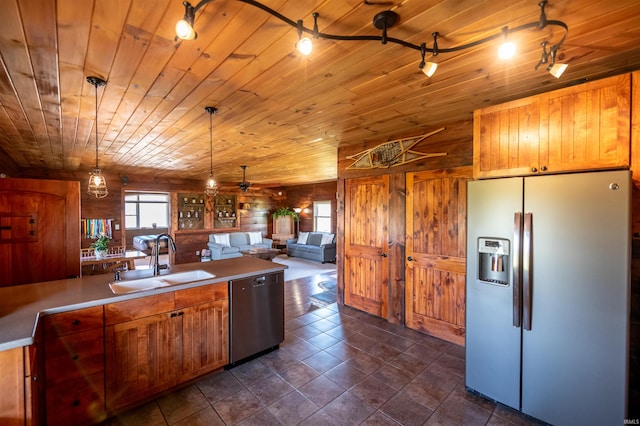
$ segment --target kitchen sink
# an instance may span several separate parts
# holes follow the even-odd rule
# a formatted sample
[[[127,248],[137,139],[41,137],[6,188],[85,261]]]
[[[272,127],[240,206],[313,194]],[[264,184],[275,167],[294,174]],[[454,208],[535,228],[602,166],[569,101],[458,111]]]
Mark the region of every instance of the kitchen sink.
[[[173,285],[189,283],[210,279],[216,276],[203,270],[193,270],[184,272],[133,280],[112,282],[108,284],[114,294],[124,294],[134,292],[156,289]]]

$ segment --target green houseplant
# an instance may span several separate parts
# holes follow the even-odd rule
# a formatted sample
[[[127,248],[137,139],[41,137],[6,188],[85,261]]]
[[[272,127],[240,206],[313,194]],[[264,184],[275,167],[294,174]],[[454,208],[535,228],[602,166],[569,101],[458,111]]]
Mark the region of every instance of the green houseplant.
[[[110,242],[110,240],[108,236],[104,234],[100,234],[96,240],[89,247],[94,249],[96,257],[99,258],[105,257],[107,255]]]
[[[288,207],[280,207],[273,212],[273,218],[276,219],[279,217],[290,216],[296,221],[299,219],[298,214],[294,211],[292,210]]]

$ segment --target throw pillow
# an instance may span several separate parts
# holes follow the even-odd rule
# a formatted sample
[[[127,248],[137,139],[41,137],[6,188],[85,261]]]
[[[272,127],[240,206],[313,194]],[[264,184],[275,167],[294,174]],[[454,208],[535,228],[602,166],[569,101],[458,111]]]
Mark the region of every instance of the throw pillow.
[[[334,234],[323,234],[322,236],[321,245],[324,245],[333,243],[334,238]]]
[[[308,232],[300,232],[298,238],[297,243],[300,244],[306,244],[309,234]]]
[[[250,242],[249,240],[249,242],[251,245],[258,244],[262,243],[262,233],[258,231],[259,232],[248,232]]]
[[[230,242],[229,235],[230,234],[227,233],[223,234],[214,234],[214,239],[215,243],[222,245],[226,247],[230,247]]]

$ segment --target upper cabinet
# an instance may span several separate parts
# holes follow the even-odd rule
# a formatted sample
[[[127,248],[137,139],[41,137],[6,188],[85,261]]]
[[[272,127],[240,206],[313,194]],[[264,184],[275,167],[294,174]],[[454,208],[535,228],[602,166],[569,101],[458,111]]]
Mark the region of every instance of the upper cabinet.
[[[188,230],[221,229],[239,228],[236,196],[231,194],[219,194],[214,197],[207,197],[202,193],[177,193],[177,222],[179,231]]]
[[[630,165],[630,113],[631,79],[629,74],[618,76],[587,83],[474,111],[474,165],[473,170],[474,178],[483,178],[526,175],[596,169],[624,168]]]
[[[237,209],[236,196],[228,194],[219,194],[214,197],[214,228],[218,229],[235,228],[239,227],[237,213]]]
[[[190,193],[178,193],[178,225],[180,230],[189,229],[204,229],[205,204],[205,199],[204,194]]]

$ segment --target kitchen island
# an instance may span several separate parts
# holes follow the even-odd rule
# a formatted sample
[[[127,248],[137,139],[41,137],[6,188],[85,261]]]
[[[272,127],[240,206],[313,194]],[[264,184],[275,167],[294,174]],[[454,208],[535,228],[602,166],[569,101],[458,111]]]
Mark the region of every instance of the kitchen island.
[[[214,275],[198,281],[115,295],[108,284],[114,281],[114,274],[101,275],[0,288],[0,369],[2,373],[0,393],[0,419],[16,418],[15,424],[24,424],[26,419],[37,424],[47,419],[47,424],[60,424],[97,422],[117,411],[142,402],[160,392],[227,365],[229,358],[229,282],[271,274],[282,275],[286,266],[250,257],[243,257],[217,261],[177,265],[159,276],[167,280],[173,275],[198,270]],[[121,273],[122,282],[151,277],[153,270],[138,270]]]

